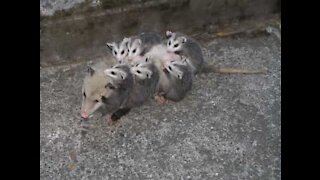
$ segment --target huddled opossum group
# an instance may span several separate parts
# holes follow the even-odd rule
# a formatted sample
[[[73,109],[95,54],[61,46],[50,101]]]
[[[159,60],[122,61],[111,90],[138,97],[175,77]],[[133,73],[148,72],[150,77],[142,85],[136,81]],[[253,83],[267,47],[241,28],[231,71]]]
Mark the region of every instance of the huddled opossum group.
[[[120,42],[107,43],[108,50],[111,51],[116,63],[112,68],[103,63],[99,63],[93,66],[88,67],[87,74],[85,77],[82,89],[82,96],[81,117],[86,119],[97,110],[101,110],[109,123],[116,121],[129,112],[132,108],[140,106],[148,100],[153,98],[162,104],[169,100],[175,102],[182,100],[191,89],[195,75],[201,72],[205,72],[250,73],[261,73],[261,71],[227,70],[220,69],[220,71],[210,66],[205,63],[200,45],[193,39],[182,33],[167,31],[164,38],[159,33],[153,32],[145,32],[138,35],[127,38],[126,37]]]

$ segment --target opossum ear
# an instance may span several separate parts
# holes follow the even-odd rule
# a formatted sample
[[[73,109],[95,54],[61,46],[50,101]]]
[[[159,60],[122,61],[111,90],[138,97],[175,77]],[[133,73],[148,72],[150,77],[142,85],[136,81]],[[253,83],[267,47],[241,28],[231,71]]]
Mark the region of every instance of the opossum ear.
[[[114,41],[113,43],[106,43],[106,44],[109,49],[109,50],[113,50],[113,49],[115,45]]]
[[[87,72],[91,77],[95,72],[95,70],[90,66],[88,66],[87,68]]]
[[[130,40],[130,38],[124,37],[123,40],[123,42],[129,42]]]
[[[172,37],[172,36],[174,33],[168,30],[166,32],[166,37],[168,38]]]
[[[181,37],[181,42],[183,43],[187,42],[187,38],[185,37]]]
[[[124,37],[123,42],[125,45],[125,46],[129,47],[128,46],[131,39],[126,37]]]
[[[138,44],[138,46],[141,46],[142,42],[141,39],[136,39],[134,42]]]

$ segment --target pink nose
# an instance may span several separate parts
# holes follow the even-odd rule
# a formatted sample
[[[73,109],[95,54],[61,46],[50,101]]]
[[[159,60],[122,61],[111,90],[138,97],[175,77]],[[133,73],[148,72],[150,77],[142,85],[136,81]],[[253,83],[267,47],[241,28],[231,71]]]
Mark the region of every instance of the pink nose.
[[[87,119],[88,118],[88,114],[85,112],[81,112],[81,117],[85,119]]]

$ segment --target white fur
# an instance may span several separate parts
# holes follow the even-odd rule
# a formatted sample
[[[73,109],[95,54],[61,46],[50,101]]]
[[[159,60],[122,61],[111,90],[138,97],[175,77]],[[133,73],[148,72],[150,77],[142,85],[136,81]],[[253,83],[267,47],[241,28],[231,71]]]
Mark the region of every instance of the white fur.
[[[142,51],[142,43],[141,39],[134,39],[132,43],[130,41],[128,48],[129,52],[128,53],[128,58],[131,59],[135,57],[140,55]]]
[[[170,52],[174,52],[179,51],[181,50],[184,43],[187,42],[187,38],[185,37],[181,37],[175,38],[175,36],[172,36],[168,39],[167,44],[167,50]]]
[[[182,61],[167,61],[164,65],[164,66],[168,71],[171,74],[180,79],[182,79],[183,75],[183,72],[180,70],[179,69],[176,65],[176,64],[185,65]]]
[[[104,71],[105,75],[106,75],[116,80],[123,80],[127,77],[127,73],[124,71],[119,69],[113,68],[109,68],[105,70]]]
[[[111,50],[114,57],[120,62],[121,62],[127,57],[128,53],[128,46],[127,48],[128,43],[130,40],[130,39],[125,37],[119,44],[114,43],[116,42],[108,43],[107,44],[107,45]]]
[[[132,67],[131,70],[132,74],[136,75],[138,78],[143,79],[149,78],[150,79],[152,75],[152,71],[151,71],[148,69],[144,67],[138,66],[134,66],[136,67]]]

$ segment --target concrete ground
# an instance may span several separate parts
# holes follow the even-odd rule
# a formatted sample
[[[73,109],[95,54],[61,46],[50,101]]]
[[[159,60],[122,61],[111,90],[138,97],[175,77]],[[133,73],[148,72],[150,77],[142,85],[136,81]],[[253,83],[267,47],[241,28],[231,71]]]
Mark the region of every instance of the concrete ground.
[[[269,72],[265,75],[253,75],[203,74],[196,78],[192,91],[184,100],[178,103],[171,103],[161,106],[152,101],[141,107],[134,109],[126,116],[121,119],[118,127],[108,126],[98,112],[91,120],[84,122],[79,118],[81,99],[81,87],[86,65],[82,64],[74,64],[65,66],[44,68],[40,70],[40,179],[47,179],[158,179],[215,179],[220,180],[247,179],[281,179],[281,120],[281,43],[274,35],[266,36],[262,35],[257,37],[244,37],[209,40],[204,49],[206,59],[222,67],[235,67],[253,69],[267,68]]]

